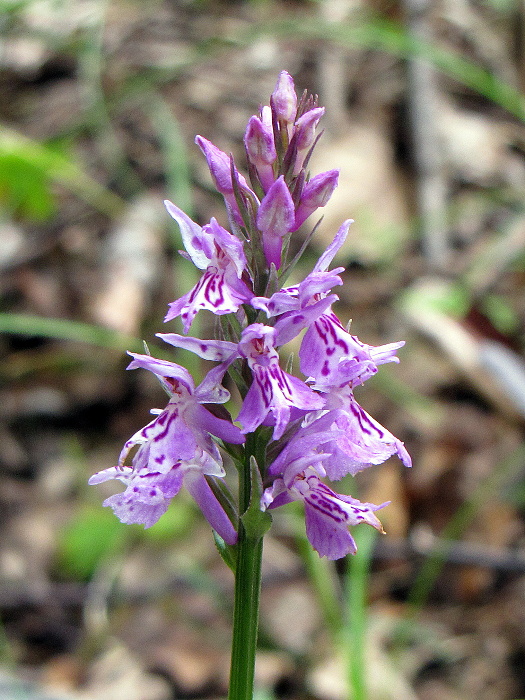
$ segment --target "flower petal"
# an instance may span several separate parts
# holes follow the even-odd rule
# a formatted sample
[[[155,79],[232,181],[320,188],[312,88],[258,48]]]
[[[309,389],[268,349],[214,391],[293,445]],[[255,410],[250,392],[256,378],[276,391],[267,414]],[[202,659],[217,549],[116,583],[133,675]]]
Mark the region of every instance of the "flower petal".
[[[173,346],[188,350],[196,354],[201,358],[220,362],[228,359],[237,354],[237,344],[227,341],[211,339],[212,340],[203,340],[189,336],[184,336],[174,333],[163,334],[162,332],[155,335]]]
[[[164,203],[168,212],[175,220],[179,226],[184,246],[185,247],[193,262],[199,269],[205,269],[209,263],[209,256],[203,251],[203,232],[201,227],[190,219],[185,213],[169,200],[165,200]]]

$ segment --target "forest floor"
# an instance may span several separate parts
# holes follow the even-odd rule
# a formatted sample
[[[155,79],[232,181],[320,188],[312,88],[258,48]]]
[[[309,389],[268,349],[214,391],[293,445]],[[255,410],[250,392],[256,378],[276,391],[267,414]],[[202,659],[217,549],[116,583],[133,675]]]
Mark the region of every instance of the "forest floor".
[[[362,474],[349,486],[368,502],[392,501],[382,518],[387,534],[376,539],[366,586],[369,608],[362,649],[370,700],[511,700],[525,697],[525,206],[525,104],[519,93],[525,82],[524,5],[510,0],[438,2],[418,10],[415,2],[277,2],[85,0],[5,0],[1,4],[0,95],[1,310],[0,459],[1,472],[0,611],[3,624],[0,698],[151,700],[222,697],[226,694],[233,578],[216,551],[209,529],[182,493],[156,527],[123,526],[101,502],[110,491],[86,485],[91,474],[114,464],[124,441],[147,422],[151,406],[162,406],[163,392],[145,372],[125,372],[127,349],[140,350],[143,338],[155,355],[167,305],[189,289],[193,274],[178,255],[180,239],[161,203],[168,196],[201,224],[224,214],[193,136],[201,134],[243,163],[242,142],[246,121],[271,94],[279,71],[286,69],[326,107],[325,128],[311,172],[341,168],[340,185],[311,244],[311,264],[348,217],[356,221],[336,263],[347,266],[337,313],[363,341],[375,345],[405,339],[399,365],[385,366],[358,394],[367,410],[406,444],[415,465],[409,471],[394,459]],[[317,567],[306,550],[300,514],[292,509],[277,515],[265,547],[257,697],[321,700],[347,699],[347,647],[331,633],[314,575]],[[332,568],[321,563],[321,573],[341,594],[340,616],[345,614],[344,592],[356,573],[346,561]]]

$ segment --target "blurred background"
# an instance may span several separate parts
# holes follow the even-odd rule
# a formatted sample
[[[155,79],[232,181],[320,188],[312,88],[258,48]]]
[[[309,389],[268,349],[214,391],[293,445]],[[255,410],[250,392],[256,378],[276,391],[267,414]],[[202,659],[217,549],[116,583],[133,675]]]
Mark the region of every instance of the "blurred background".
[[[366,344],[406,340],[399,365],[385,365],[357,396],[366,409],[409,447],[415,466],[408,471],[394,459],[359,475],[340,489],[371,502],[393,501],[382,513],[386,536],[355,528],[361,553],[335,565],[318,559],[305,543],[303,515],[291,507],[277,513],[265,549],[257,699],[324,700],[499,700],[525,697],[525,366],[524,361],[525,269],[525,4],[519,0],[149,0],[0,0],[0,36],[0,471],[0,699],[162,700],[226,696],[233,578],[217,553],[208,527],[183,493],[153,529],[122,525],[101,504],[114,486],[87,487],[88,476],[115,463],[123,442],[147,422],[150,408],[165,405],[163,393],[146,371],[126,372],[126,349],[140,351],[146,339],[153,354],[183,361],[155,340],[155,331],[181,331],[177,323],[161,325],[168,303],[187,291],[196,274],[179,255],[179,232],[161,205],[167,196],[203,225],[213,214],[225,225],[223,207],[193,139],[198,132],[243,163],[242,138],[247,120],[268,99],[280,70],[286,69],[328,109],[311,173],[341,168],[340,185],[326,209],[303,268],[307,272],[346,217],[356,220],[336,262],[347,267],[337,313]],[[206,334],[212,317],[205,312],[194,330]]]

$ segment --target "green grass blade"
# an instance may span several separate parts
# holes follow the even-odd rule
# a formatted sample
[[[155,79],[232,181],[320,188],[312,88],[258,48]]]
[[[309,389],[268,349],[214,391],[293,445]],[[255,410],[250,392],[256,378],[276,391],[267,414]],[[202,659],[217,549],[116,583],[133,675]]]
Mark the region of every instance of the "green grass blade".
[[[166,179],[166,185],[169,198],[191,218],[194,218],[191,179],[186,147],[181,130],[172,110],[166,102],[159,95],[153,95],[149,105],[149,114],[160,140],[165,165]],[[177,234],[177,245],[180,238]]]
[[[356,555],[348,558],[348,567],[346,580],[348,616],[344,633],[345,646],[350,694],[351,700],[367,700],[366,664],[368,588],[371,561],[377,533],[372,527],[356,527],[353,532],[358,550]]]
[[[22,314],[0,313],[0,333],[34,336],[81,342],[117,350],[128,350],[143,352],[144,348],[141,340],[110,329],[67,319],[47,318]]]
[[[324,22],[319,17],[311,18],[301,16],[301,18],[292,17],[276,22],[259,23],[252,25],[250,31],[234,37],[234,42],[245,45],[264,34],[306,40],[326,40],[349,47],[363,47],[385,51],[403,58],[419,58],[427,61],[440,71],[489,99],[523,121],[525,117],[525,98],[516,88],[506,83],[497,76],[473,62],[446,48],[416,38],[402,25],[394,22],[374,19],[343,24]]]
[[[336,578],[336,574],[333,562],[320,557],[313,549],[310,543],[304,534],[304,515],[296,517],[296,541],[299,552],[302,558],[311,584],[314,590],[323,619],[335,643],[339,640],[343,623],[341,611],[341,603]]]

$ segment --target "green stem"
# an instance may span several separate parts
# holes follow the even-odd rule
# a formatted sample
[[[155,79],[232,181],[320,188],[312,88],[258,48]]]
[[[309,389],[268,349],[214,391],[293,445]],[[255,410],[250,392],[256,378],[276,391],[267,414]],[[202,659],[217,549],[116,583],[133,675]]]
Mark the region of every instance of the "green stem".
[[[255,661],[257,645],[258,623],[261,580],[261,566],[263,543],[263,536],[249,537],[242,522],[240,522],[237,549],[237,561],[235,575],[233,630],[229,693],[228,700],[252,700],[253,694]],[[251,502],[250,456],[257,456],[257,438],[254,434],[247,436],[244,468],[239,469],[239,498],[240,512],[244,514]]]
[[[235,595],[229,695],[229,700],[252,700],[253,696],[254,673],[257,641],[263,538],[248,538],[241,524],[239,535],[235,581]]]

